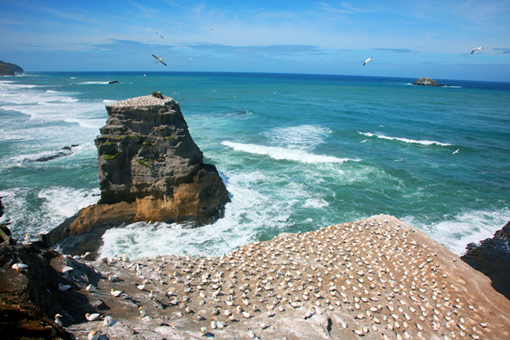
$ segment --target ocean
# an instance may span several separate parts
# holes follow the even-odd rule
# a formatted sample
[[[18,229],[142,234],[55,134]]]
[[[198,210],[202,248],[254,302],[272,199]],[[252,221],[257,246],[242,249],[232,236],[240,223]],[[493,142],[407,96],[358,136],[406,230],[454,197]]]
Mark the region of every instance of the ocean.
[[[510,83],[473,82],[435,79],[452,87],[424,87],[410,85],[417,79],[323,75],[231,73],[143,73],[74,72],[70,73],[33,73],[0,79],[0,194],[7,209],[2,222],[9,222],[15,237],[36,239],[38,232],[51,230],[80,209],[97,202],[99,196],[95,138],[106,121],[105,104],[158,91],[179,103],[194,140],[204,154],[205,162],[216,165],[231,196],[223,218],[208,226],[193,229],[183,225],[159,223],[138,223],[106,231],[100,256],[124,254],[136,259],[163,253],[221,255],[250,242],[268,240],[281,233],[305,232],[382,213],[393,215],[422,230],[460,256],[467,244],[490,237],[510,219]]]

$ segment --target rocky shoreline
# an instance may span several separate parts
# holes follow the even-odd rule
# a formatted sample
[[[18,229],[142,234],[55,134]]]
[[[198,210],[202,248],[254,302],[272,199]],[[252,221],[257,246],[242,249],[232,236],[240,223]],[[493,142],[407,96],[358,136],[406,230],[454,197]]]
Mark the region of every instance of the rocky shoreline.
[[[202,336],[225,339],[447,339],[459,338],[482,339],[502,339],[510,337],[510,302],[491,287],[490,280],[422,232],[391,216],[380,215],[364,220],[340,224],[312,232],[280,235],[269,241],[249,244],[222,256],[196,257],[169,255],[136,260],[121,256],[88,262],[79,256],[72,257],[32,244],[13,246],[2,245],[0,259],[2,274],[0,288],[12,296],[24,296],[45,314],[47,324],[78,339],[86,339],[91,332],[100,332],[103,339],[196,339]],[[29,265],[25,272],[18,272],[11,267],[20,261]],[[64,328],[48,320],[58,313]],[[86,321],[85,313],[101,315],[94,321]],[[66,291],[61,291],[58,285],[70,286]],[[5,310],[5,294],[0,303]]]

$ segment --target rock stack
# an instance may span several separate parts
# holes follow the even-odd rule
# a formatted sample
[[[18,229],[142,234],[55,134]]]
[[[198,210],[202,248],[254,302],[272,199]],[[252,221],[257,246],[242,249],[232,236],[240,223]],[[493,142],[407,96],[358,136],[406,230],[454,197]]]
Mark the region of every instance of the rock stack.
[[[93,254],[101,244],[101,237],[105,229],[139,221],[160,221],[170,223],[177,222],[197,226],[210,223],[221,216],[224,206],[229,200],[227,190],[214,165],[203,164],[203,154],[192,139],[178,103],[171,98],[153,94],[129,99],[107,105],[108,119],[106,125],[100,129],[101,135],[96,138],[101,196],[98,204],[82,209],[78,214],[50,232],[50,241],[54,243],[59,242],[64,252],[78,254],[89,251]]]

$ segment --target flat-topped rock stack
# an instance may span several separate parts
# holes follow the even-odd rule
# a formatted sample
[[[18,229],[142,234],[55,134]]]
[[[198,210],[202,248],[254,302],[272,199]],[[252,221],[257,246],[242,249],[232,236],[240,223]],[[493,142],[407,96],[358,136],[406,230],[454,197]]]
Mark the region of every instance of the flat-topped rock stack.
[[[99,203],[86,208],[54,230],[50,232],[50,240],[54,243],[59,242],[64,252],[74,254],[89,251],[94,253],[102,242],[101,237],[106,229],[139,221],[155,221],[187,223],[191,226],[198,226],[210,223],[221,216],[225,205],[229,200],[226,188],[214,165],[204,164],[202,153],[191,137],[178,103],[173,99],[159,94],[158,98],[152,95],[128,99],[107,105],[108,119],[105,126],[100,129],[101,135],[96,138],[101,196]]]
[[[222,256],[201,257],[171,255],[130,261],[125,255],[88,263],[104,276],[97,282],[95,291],[80,290],[99,308],[82,312],[98,312],[103,315],[96,321],[71,324],[63,318],[64,325],[80,339],[93,330],[98,331],[110,338],[195,339],[203,335],[220,339],[459,339],[510,339],[510,301],[493,289],[488,278],[470,267],[455,255],[420,231],[391,216],[380,215],[365,220],[337,225],[307,233],[283,234],[270,241],[249,244]],[[109,314],[115,322],[107,327],[103,320]],[[112,291],[121,291],[117,297],[111,295]]]

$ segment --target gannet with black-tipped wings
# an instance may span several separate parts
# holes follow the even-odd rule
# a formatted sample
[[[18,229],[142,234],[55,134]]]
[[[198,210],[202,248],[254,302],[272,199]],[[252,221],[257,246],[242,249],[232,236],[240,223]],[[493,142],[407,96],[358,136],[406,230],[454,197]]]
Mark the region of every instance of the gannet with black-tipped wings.
[[[167,65],[164,61],[163,63],[163,58],[160,58],[153,54],[151,55],[156,59],[156,63],[159,62],[163,64],[164,66],[168,66]]]
[[[373,57],[370,57],[366,60],[365,60],[362,66],[364,66],[373,59],[371,58]]]
[[[479,47],[473,48],[471,52],[472,55],[476,50],[481,50],[484,48],[481,46]]]

